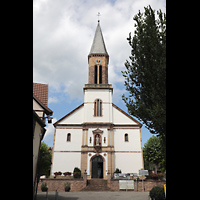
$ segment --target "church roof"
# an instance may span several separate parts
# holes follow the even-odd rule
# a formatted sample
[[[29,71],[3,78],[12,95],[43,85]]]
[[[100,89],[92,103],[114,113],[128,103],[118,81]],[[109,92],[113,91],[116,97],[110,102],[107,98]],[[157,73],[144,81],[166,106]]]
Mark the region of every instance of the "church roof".
[[[108,55],[105,45],[102,33],[100,26],[99,20],[98,23],[95,34],[92,45],[89,55],[92,54],[103,54]]]

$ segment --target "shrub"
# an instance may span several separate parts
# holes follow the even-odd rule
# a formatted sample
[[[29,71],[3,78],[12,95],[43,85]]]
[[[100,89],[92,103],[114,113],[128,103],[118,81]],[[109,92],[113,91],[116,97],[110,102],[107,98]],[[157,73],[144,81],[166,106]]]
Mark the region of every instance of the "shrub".
[[[74,172],[73,175],[74,178],[81,178],[81,172]]]
[[[121,170],[117,168],[116,169],[114,173],[121,173]]]
[[[158,175],[156,174],[152,174],[148,176],[150,177],[150,178],[154,180],[158,180]]]
[[[73,172],[81,172],[81,170],[77,167],[75,167]]]
[[[158,179],[162,180],[164,176],[164,174],[160,173],[158,173]]]
[[[165,174],[159,173],[157,174],[150,174],[148,177],[148,178],[156,180],[160,179],[161,181],[163,179],[164,175]]]
[[[81,170],[79,168],[75,167],[73,173],[73,177],[76,178],[81,178]]]
[[[154,186],[156,187],[153,187],[149,193],[149,194],[151,198],[151,199],[160,200],[165,200],[164,188],[162,187]]]
[[[41,188],[42,191],[47,191],[48,190],[47,183],[42,183]]]

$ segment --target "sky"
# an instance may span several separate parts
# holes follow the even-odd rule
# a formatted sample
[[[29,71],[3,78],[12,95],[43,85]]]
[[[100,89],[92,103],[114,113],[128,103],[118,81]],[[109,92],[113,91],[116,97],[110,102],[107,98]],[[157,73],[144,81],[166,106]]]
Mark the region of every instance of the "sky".
[[[129,59],[131,49],[126,38],[128,37],[130,32],[134,35],[135,30],[133,17],[140,11],[143,12],[145,7],[149,5],[155,10],[161,10],[166,13],[166,2],[163,0],[55,0],[33,0],[33,82],[48,84],[49,88],[48,101],[48,106],[53,112],[53,120],[51,125],[47,123],[45,135],[43,141],[49,146],[53,146],[54,128],[52,124],[83,103],[84,99],[83,89],[84,85],[88,83],[88,55],[93,41],[98,19],[97,13],[100,12],[100,23],[107,51],[109,55],[108,78],[109,84],[113,85],[113,103],[128,113],[126,106],[122,99],[122,95],[127,93],[125,89],[123,77],[121,71],[125,70],[125,61]],[[142,133],[142,142],[143,146],[152,135],[143,124],[141,131]],[[137,118],[133,116],[137,121]]]

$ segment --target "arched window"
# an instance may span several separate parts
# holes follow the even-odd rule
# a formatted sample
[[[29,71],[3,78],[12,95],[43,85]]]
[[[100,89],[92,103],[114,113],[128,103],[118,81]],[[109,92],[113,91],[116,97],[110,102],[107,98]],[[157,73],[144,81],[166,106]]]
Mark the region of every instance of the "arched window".
[[[128,142],[128,134],[126,133],[124,137],[125,137],[125,142]]]
[[[102,116],[102,100],[98,99],[96,99],[94,103],[94,116]]]
[[[69,132],[67,135],[67,142],[70,142],[71,140],[71,134]]]

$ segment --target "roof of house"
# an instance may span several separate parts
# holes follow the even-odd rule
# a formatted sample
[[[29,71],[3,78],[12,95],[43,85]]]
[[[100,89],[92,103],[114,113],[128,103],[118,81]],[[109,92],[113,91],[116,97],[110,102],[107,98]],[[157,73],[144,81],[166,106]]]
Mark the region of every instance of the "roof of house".
[[[95,34],[92,45],[89,55],[92,54],[103,54],[108,55],[104,41],[102,32],[100,27],[100,23],[98,21],[98,23]]]
[[[38,97],[36,97],[33,93],[33,99],[43,108],[45,113],[48,115],[52,115],[53,113],[53,111],[41,102]]]
[[[33,94],[39,99],[41,103],[45,105],[47,108],[48,104],[48,84],[34,83],[33,84]]]

